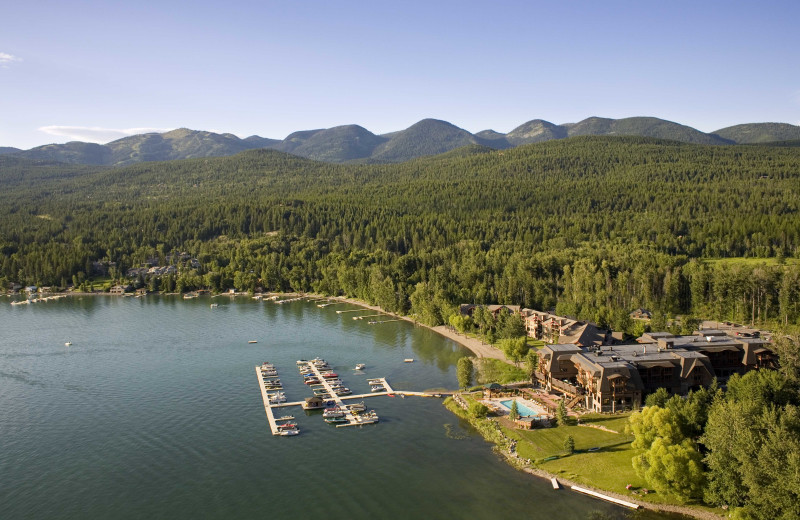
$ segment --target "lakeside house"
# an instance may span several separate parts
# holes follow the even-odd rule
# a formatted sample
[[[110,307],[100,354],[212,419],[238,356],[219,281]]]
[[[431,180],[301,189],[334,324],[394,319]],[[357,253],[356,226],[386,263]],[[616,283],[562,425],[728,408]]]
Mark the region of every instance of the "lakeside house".
[[[540,364],[535,376],[548,390],[563,394],[569,400],[568,407],[581,403],[588,409],[598,412],[614,412],[642,406],[644,396],[664,387],[669,393],[681,395],[711,384],[715,377],[723,383],[733,374],[743,374],[751,370],[776,367],[776,356],[767,346],[767,341],[760,338],[746,338],[731,336],[722,331],[704,330],[685,336],[677,336],[667,333],[651,333],[643,335],[636,344],[599,346],[585,346],[569,344],[550,344],[540,349]]]
[[[110,294],[118,295],[122,295],[131,291],[132,287],[131,286],[126,284],[127,285],[116,285],[110,288],[109,293],[110,291]]]

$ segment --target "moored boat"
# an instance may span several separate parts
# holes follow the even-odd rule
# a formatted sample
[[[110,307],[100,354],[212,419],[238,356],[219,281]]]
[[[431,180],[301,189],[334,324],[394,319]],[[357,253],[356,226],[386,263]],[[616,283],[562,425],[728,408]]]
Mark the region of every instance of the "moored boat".
[[[356,364],[355,369],[356,370],[363,370],[366,366],[365,364],[359,363],[360,364]]]

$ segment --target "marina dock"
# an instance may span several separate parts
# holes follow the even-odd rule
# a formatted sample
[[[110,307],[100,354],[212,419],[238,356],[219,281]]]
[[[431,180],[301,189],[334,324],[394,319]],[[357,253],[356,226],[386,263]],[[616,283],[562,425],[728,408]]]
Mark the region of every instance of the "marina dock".
[[[398,391],[394,390],[385,378],[371,378],[366,381],[372,386],[382,386],[383,390],[360,394],[341,396],[337,395],[332,386],[323,375],[323,371],[312,362],[298,362],[298,367],[308,367],[320,382],[318,386],[324,389],[330,397],[325,399],[336,403],[343,413],[348,423],[337,424],[336,427],[355,426],[377,422],[374,417],[363,416],[350,410],[344,401],[357,400],[362,400],[369,397],[382,396],[408,396],[441,397],[452,392],[430,392]],[[268,390],[280,390],[275,388],[269,388],[262,371],[262,366],[255,366],[267,418],[273,435],[286,435],[281,429],[279,421],[290,419],[289,415],[275,418],[274,409],[296,406],[303,406],[306,401],[278,402],[270,402]]]
[[[382,392],[373,392],[369,394],[365,394],[345,396],[338,396],[328,381],[323,375],[321,369],[311,362],[306,362],[301,365],[310,368],[320,382],[320,384],[326,391],[331,396],[329,400],[335,401],[338,407],[344,412],[344,416],[349,422],[335,425],[338,427],[352,426],[371,423],[376,421],[369,420],[368,422],[358,414],[353,413],[344,403],[345,398],[353,399],[369,397],[377,395],[384,395],[388,393],[391,388],[384,378],[379,379],[384,388]]]
[[[280,435],[270,402],[266,386],[263,381],[261,373],[261,366],[255,366],[257,376],[261,390],[262,396],[267,417],[273,435]]]

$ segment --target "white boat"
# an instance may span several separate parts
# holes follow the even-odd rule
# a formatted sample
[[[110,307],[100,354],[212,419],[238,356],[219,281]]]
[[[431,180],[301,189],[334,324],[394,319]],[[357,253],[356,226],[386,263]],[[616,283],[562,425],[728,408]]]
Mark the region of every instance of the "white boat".
[[[282,430],[277,432],[277,435],[284,436],[292,436],[297,435],[301,432],[297,429],[292,429],[290,430]]]
[[[257,340],[249,340],[248,342],[249,344],[253,344],[257,343]]]
[[[410,363],[414,362],[414,359],[410,358],[407,358],[405,359],[404,360],[405,363]]]
[[[217,308],[218,306],[218,304],[216,303],[212,303],[211,305],[210,303],[210,308]]]
[[[356,370],[362,370],[367,366],[364,364],[358,363],[360,364],[356,364],[355,369]]]
[[[73,344],[70,342],[65,342],[65,346],[70,346]]]

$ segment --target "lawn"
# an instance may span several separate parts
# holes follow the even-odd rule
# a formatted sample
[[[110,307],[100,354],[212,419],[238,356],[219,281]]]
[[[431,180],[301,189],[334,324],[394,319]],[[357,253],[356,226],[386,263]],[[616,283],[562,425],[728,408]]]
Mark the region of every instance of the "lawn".
[[[507,436],[518,439],[517,451],[521,457],[533,460],[540,460],[552,456],[564,454],[564,442],[568,435],[574,438],[576,453],[597,447],[603,448],[624,445],[629,445],[634,437],[621,434],[613,433],[589,427],[573,425],[554,428],[547,428],[531,430],[506,430]]]
[[[495,382],[502,384],[518,381],[528,380],[529,378],[525,371],[512,365],[510,365],[502,361],[490,358],[481,358],[476,360],[475,366],[476,372],[476,382],[480,384]]]

